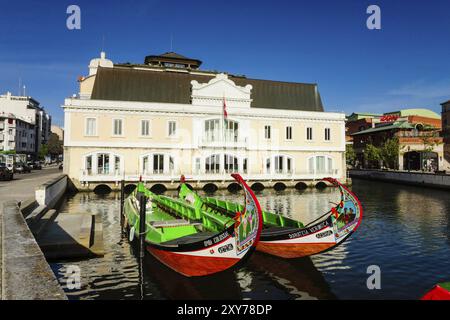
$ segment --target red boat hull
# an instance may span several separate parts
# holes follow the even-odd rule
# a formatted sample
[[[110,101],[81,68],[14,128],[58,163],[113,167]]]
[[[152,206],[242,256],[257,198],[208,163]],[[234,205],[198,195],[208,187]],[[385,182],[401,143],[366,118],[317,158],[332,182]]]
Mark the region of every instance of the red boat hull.
[[[260,241],[257,246],[257,250],[261,252],[267,253],[272,255],[284,258],[299,258],[316,254],[324,251],[336,245],[336,242],[328,243],[282,243],[266,242]]]
[[[230,268],[242,259],[225,257],[221,258],[216,256],[212,257],[189,255],[184,254],[180,252],[175,252],[157,249],[147,245],[147,250],[156,258],[161,262],[170,268],[188,277],[203,276],[212,274],[223,271]]]
[[[434,287],[421,298],[421,300],[450,300],[450,292],[446,290],[438,285],[437,285]]]

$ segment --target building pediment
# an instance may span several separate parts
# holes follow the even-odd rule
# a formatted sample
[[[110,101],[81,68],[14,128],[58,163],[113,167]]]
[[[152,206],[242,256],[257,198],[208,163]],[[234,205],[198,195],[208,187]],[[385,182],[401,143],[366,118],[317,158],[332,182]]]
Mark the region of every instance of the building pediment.
[[[236,85],[232,80],[231,81],[225,73],[218,74],[207,83],[200,83],[195,80],[191,81],[192,91],[192,104],[206,106],[223,106],[223,100],[225,97],[227,107],[246,107],[250,108],[251,102],[252,101],[251,96],[252,85],[240,86]]]

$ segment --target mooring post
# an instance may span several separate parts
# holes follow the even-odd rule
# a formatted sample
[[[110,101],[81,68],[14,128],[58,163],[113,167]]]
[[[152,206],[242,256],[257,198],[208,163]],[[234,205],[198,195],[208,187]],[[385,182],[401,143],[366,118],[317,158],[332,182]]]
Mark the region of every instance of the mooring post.
[[[124,206],[125,194],[124,190],[125,186],[125,181],[123,180],[121,180],[120,197],[120,221],[121,231],[123,234],[124,230]]]
[[[139,201],[140,205],[140,211],[139,232],[140,252],[140,257],[143,258],[145,253],[145,246],[146,226],[146,211],[147,197],[142,193],[141,192]]]

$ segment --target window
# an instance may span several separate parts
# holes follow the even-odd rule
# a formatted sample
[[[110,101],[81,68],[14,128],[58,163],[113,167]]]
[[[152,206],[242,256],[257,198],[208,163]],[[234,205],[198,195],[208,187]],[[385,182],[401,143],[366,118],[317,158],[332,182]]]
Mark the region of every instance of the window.
[[[313,131],[312,127],[307,127],[307,140],[313,140]]]
[[[121,136],[123,133],[123,120],[121,119],[114,119],[113,122],[113,135],[117,136]]]
[[[218,154],[217,154],[206,158],[205,163],[205,172],[208,173],[219,173],[220,171],[220,158]]]
[[[205,121],[205,130],[204,135],[207,142],[210,142],[219,141],[220,135],[220,127],[219,129],[220,124],[220,120],[218,119],[212,119],[214,120],[209,120]]]
[[[238,122],[234,121],[226,120],[225,123],[225,137],[226,141],[238,142]]]
[[[195,171],[198,175],[200,173],[201,169],[201,160],[200,158],[196,158],[195,161]]]
[[[116,156],[115,157],[115,162],[114,166],[115,174],[119,174],[120,172],[120,157]]]
[[[325,128],[325,141],[330,141],[331,133],[331,129],[329,128]]]
[[[281,156],[275,156],[274,159],[274,169],[275,173],[281,174],[282,173],[292,173],[292,158],[291,158],[287,156]]]
[[[333,160],[331,157],[325,156],[315,156],[308,159],[309,172],[311,173],[322,174],[329,174],[333,172]]]
[[[154,154],[153,157],[153,173],[156,174],[160,174],[164,173],[164,155],[160,154]]]
[[[275,173],[283,173],[283,163],[284,157],[280,156],[276,156],[275,159]]]
[[[173,157],[169,157],[169,171],[172,172],[174,171],[174,161]]]
[[[291,126],[287,126],[286,129],[286,140],[292,140],[292,128]]]
[[[267,125],[265,127],[265,139],[271,139],[271,126]]]
[[[249,159],[245,158],[243,160],[243,173],[247,174],[248,172],[248,160]]]
[[[174,121],[169,121],[168,126],[169,124],[168,131],[168,135],[169,137],[173,137],[176,136],[176,122]]]
[[[85,162],[85,168],[87,172],[87,173],[89,176],[92,172],[92,156],[87,156]]]
[[[150,121],[148,120],[141,120],[141,136],[149,136],[150,134]]]
[[[143,158],[143,174],[145,175],[148,173],[149,167],[148,165],[149,159],[147,156]]]
[[[97,157],[97,173],[106,175],[109,174],[110,170],[110,159],[109,154],[98,154]]]
[[[238,160],[236,157],[229,155],[224,155],[224,162],[225,172],[228,173],[237,172],[238,170]]]
[[[271,169],[271,163],[270,158],[267,158],[266,163],[266,173],[270,173]]]
[[[85,135],[88,136],[95,136],[96,134],[96,118],[87,118],[86,121]]]

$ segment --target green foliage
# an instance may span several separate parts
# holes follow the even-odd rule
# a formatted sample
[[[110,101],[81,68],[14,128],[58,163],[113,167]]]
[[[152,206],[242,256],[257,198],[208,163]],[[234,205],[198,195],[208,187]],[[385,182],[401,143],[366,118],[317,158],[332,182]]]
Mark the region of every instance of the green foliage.
[[[63,153],[63,142],[59,140],[59,136],[54,133],[51,133],[49,138],[48,145],[48,154],[55,156],[59,155]]]
[[[10,150],[6,151],[0,151],[0,154],[5,155],[11,155],[16,154],[16,151],[14,150]]]
[[[400,150],[399,142],[398,138],[391,138],[393,139],[388,139],[380,149],[380,154],[381,158],[387,167],[392,169],[396,169],[398,159]]]
[[[44,144],[45,145],[42,145],[38,153],[38,156],[39,160],[44,160],[46,155],[48,155],[48,146]]]
[[[380,161],[382,159],[381,156],[381,149],[369,143],[365,146],[364,153],[367,160],[372,162],[376,161]]]
[[[352,145],[347,144],[345,153],[346,159],[347,164],[352,165],[354,165],[356,158],[356,154],[354,149]]]

